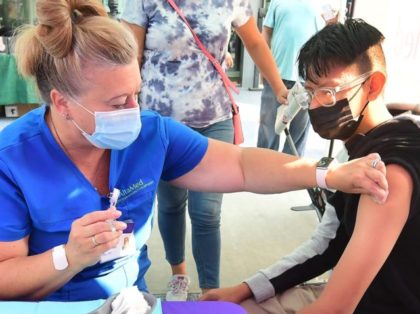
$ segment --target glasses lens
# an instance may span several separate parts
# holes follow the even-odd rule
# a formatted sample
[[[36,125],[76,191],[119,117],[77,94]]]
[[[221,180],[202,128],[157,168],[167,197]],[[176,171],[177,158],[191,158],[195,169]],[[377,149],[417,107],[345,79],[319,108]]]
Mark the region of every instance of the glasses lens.
[[[324,106],[331,106],[335,104],[335,96],[334,91],[327,89],[318,89],[314,91],[314,97],[318,104]]]

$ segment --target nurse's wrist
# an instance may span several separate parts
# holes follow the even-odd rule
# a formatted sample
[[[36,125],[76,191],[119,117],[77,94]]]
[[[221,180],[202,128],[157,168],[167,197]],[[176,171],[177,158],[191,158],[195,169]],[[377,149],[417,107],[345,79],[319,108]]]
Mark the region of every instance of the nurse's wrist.
[[[59,246],[55,246],[52,250],[52,256],[53,264],[54,268],[58,271],[62,271],[68,268],[69,265],[66,253],[65,246],[66,245],[57,245]]]
[[[72,273],[75,275],[79,273],[85,269],[86,268],[95,264],[99,261],[99,256],[96,261],[88,263],[85,258],[82,257],[79,252],[74,252],[69,244],[66,244],[65,247],[67,260],[68,262],[68,267],[64,270],[66,270],[66,272]]]

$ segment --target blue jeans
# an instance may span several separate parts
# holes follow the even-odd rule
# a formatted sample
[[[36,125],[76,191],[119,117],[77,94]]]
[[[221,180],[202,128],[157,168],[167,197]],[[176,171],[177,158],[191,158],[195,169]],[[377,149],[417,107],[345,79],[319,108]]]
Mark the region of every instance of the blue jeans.
[[[261,96],[260,119],[260,123],[258,133],[257,147],[273,149],[278,151],[280,138],[275,132],[274,127],[277,113],[277,109],[281,104],[277,100],[269,84],[264,80],[264,87]],[[302,156],[304,152],[310,124],[309,115],[307,110],[301,110],[294,118],[291,122],[289,128],[289,132],[298,152],[299,156]],[[283,152],[289,154],[293,154],[293,151],[287,141],[286,142],[283,148]],[[283,80],[283,81],[288,89],[292,88],[295,82],[293,81]]]
[[[185,260],[186,206],[187,203],[192,226],[192,248],[198,274],[200,288],[204,289],[215,288],[219,287],[221,241],[220,236],[220,229],[221,207],[223,194],[219,193],[209,193],[197,192],[174,186],[162,180],[161,179],[158,189],[158,224],[163,241],[167,260],[171,265],[175,265],[179,264]],[[232,120],[230,119],[216,123],[205,128],[195,129],[198,132],[207,137],[231,143],[233,142],[233,129]]]

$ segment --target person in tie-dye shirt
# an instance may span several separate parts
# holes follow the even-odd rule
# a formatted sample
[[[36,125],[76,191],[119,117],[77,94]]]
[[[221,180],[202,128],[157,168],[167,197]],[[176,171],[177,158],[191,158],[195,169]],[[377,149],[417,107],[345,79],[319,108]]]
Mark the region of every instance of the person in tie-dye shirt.
[[[142,86],[140,99],[142,108],[152,109],[163,115],[172,117],[208,137],[233,143],[232,106],[219,74],[197,45],[190,31],[175,11],[166,0],[131,0],[125,2],[122,20],[129,24],[135,34],[140,46],[139,60],[141,65]],[[185,252],[185,215],[187,199],[192,226],[192,240],[193,252],[198,271],[200,288],[204,290],[219,287],[220,245],[220,217],[222,193],[200,193],[174,187],[161,180],[158,193],[159,225],[165,247],[166,257],[172,267],[173,277],[169,284],[171,289],[167,296],[168,299],[186,299],[189,279],[186,275]],[[243,41],[248,51],[263,75],[271,85],[278,99],[283,102],[287,96],[287,89],[283,83],[269,49],[258,29],[248,0],[235,0],[185,1],[181,0],[176,2],[208,51],[222,64],[225,58],[232,27]]]

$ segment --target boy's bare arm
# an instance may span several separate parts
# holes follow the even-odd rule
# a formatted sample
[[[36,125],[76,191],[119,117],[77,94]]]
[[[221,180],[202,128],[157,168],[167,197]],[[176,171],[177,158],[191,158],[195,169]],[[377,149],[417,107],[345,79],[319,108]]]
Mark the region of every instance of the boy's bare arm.
[[[304,313],[337,313],[333,311],[352,313],[367,289],[385,262],[394,246],[408,218],[413,187],[412,178],[405,169],[397,165],[388,165],[387,170],[387,177],[389,185],[389,195],[387,201],[381,205],[373,202],[369,197],[361,196],[359,203],[355,229],[348,245],[334,271],[322,295],[316,302],[301,312]]]

